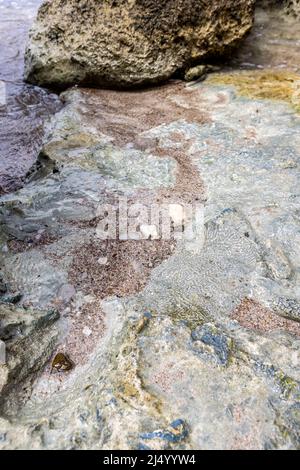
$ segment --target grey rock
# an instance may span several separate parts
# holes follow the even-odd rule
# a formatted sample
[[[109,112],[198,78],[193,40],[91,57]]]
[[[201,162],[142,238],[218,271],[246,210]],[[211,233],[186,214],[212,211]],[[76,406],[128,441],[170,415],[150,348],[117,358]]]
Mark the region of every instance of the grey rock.
[[[1,303],[16,304],[22,299],[22,295],[21,293],[18,293],[14,294],[4,295],[0,297],[0,301]]]
[[[58,319],[59,315],[57,311],[42,312],[36,311],[34,312],[20,308],[16,308],[12,306],[5,306],[0,304],[0,338],[4,341],[20,339],[31,335],[36,329],[43,328]]]
[[[0,295],[2,295],[6,294],[7,290],[7,286],[5,282],[4,282],[2,278],[0,278]]]
[[[1,413],[5,415],[10,415],[12,411],[18,409],[30,393],[33,381],[38,375],[51,354],[57,337],[57,331],[53,325],[59,317],[58,311],[37,311],[27,310],[13,306],[0,305],[0,338],[5,346],[5,365],[2,366],[0,384],[0,405]]]
[[[286,160],[298,161],[299,155],[299,116],[286,104],[240,97],[233,87],[211,85],[208,80],[188,89],[177,87],[167,98],[181,104],[184,117],[137,129],[131,145],[114,140],[115,134],[108,125],[105,136],[95,116],[99,95],[87,90],[72,90],[66,94],[66,105],[52,123],[42,152],[52,162],[52,166],[44,162],[45,173],[39,173],[19,192],[2,196],[0,212],[3,244],[13,239],[23,242],[24,234],[42,230],[51,237],[48,245],[41,244],[24,251],[1,253],[3,277],[11,288],[23,292],[23,301],[44,308],[42,316],[30,313],[29,324],[19,324],[25,311],[12,312],[4,331],[6,339],[11,333],[16,339],[9,370],[20,372],[19,360],[26,364],[25,375],[18,376],[3,369],[1,379],[10,414],[6,405],[0,423],[4,438],[0,448],[73,449],[293,449],[299,448],[299,423],[300,345],[298,323],[291,320],[289,332],[274,327],[259,316],[245,327],[236,312],[240,312],[245,301],[260,305],[264,314],[276,312],[297,320],[299,297],[299,165],[285,165]],[[179,163],[174,156],[179,152],[201,178],[206,189],[204,245],[198,232],[195,238],[196,250],[191,250],[188,240],[178,240],[171,255],[153,269],[145,286],[136,294],[100,299],[84,294],[76,287],[74,324],[81,319],[80,311],[87,297],[92,297],[105,321],[106,330],[82,363],[58,384],[42,369],[56,347],[57,330],[68,336],[70,310],[64,309],[62,319],[49,328],[42,318],[68,283],[74,250],[84,248],[95,235],[94,221],[98,204],[120,195],[130,198],[142,194],[146,201],[176,192]],[[195,105],[209,110],[209,119],[199,123],[187,112]],[[188,193],[193,201],[202,195],[193,193],[192,171],[188,179]],[[21,384],[28,384],[31,376],[33,385],[26,399],[21,393]],[[128,129],[131,116],[127,107],[122,129]],[[119,267],[111,261],[108,269]],[[136,144],[139,137],[145,145]]]
[[[232,352],[233,346],[233,342],[231,338],[226,336],[222,331],[213,324],[206,323],[202,326],[197,327],[196,329],[192,331],[191,336],[194,343],[192,347],[197,354],[201,354],[205,355],[209,357],[213,357],[219,364],[224,366],[228,364],[230,360]]]
[[[280,297],[274,306],[274,309],[281,315],[289,319],[300,322],[300,304],[298,300],[289,298]]]

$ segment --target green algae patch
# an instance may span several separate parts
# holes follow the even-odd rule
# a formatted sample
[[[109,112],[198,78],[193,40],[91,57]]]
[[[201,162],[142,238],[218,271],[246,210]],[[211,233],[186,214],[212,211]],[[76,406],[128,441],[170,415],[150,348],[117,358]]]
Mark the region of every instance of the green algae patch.
[[[248,98],[259,99],[267,99],[281,101],[289,104],[296,112],[300,114],[300,75],[291,72],[285,71],[263,70],[265,71],[247,71],[228,73],[215,74],[209,77],[206,83],[220,85],[229,85],[234,86],[239,94]]]
[[[167,313],[172,319],[175,323],[183,323],[187,325],[191,330],[211,320],[210,317],[206,311],[199,307],[190,307],[189,309],[179,308],[173,308]]]
[[[283,398],[289,398],[293,392],[297,390],[298,387],[298,383],[290,377],[286,375],[281,371],[278,371],[275,377],[276,377],[277,380],[280,386]]]

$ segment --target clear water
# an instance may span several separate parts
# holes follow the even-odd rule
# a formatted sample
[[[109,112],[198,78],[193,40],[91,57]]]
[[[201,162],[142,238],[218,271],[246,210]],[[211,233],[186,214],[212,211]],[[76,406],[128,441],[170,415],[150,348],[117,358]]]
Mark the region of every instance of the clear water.
[[[6,93],[6,106],[0,109],[0,194],[13,190],[21,186],[25,175],[35,159],[42,140],[45,120],[59,108],[59,101],[57,96],[46,91],[23,83],[24,50],[29,29],[41,1],[37,0],[31,1],[19,0],[15,1],[7,0],[0,0],[0,80],[5,83]]]

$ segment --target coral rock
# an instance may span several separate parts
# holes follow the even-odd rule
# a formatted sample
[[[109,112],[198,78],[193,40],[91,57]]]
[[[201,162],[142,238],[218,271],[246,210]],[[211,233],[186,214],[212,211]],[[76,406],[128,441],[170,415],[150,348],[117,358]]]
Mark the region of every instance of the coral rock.
[[[151,84],[166,80],[179,70],[183,70],[207,57],[223,54],[238,43],[249,31],[253,23],[254,0],[223,0],[216,2],[204,2],[197,0],[171,0],[160,2],[153,0],[141,0],[129,1],[111,0],[101,1],[55,0],[44,2],[40,8],[36,22],[32,30],[26,56],[26,78],[29,82],[43,85],[64,87],[74,84],[86,84],[123,87]]]

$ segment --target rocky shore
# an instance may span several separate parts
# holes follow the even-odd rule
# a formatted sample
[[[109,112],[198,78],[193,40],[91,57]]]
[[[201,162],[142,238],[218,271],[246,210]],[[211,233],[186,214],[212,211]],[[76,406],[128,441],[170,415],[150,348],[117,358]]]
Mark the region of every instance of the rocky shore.
[[[0,449],[299,449],[300,445],[300,291],[299,159],[300,155],[300,34],[292,15],[258,9],[253,31],[221,70],[210,67],[206,79],[186,82],[176,77],[157,87],[122,91],[73,86],[61,94],[57,111],[45,125],[43,141],[19,191],[5,193],[0,200],[0,339],[6,350],[6,362],[0,366]],[[170,237],[158,237],[151,224],[134,223],[140,208],[155,205],[168,208],[172,223]],[[40,60],[34,48],[51,2],[45,2],[34,27],[27,55],[27,78],[45,84],[43,77],[52,80],[45,67],[38,76],[34,64]],[[204,226],[193,226],[193,239],[183,236],[180,206],[202,209]],[[117,217],[115,238],[104,240],[100,230],[110,211]],[[133,239],[120,236],[123,219],[119,214],[125,214],[139,234]],[[60,353],[70,360],[70,370],[53,370],[53,359]],[[60,41],[48,32],[49,48],[59,57]],[[163,78],[186,65],[179,61]],[[127,83],[127,70],[121,81]],[[55,82],[60,80],[54,67]],[[51,49],[55,39],[58,49]]]

